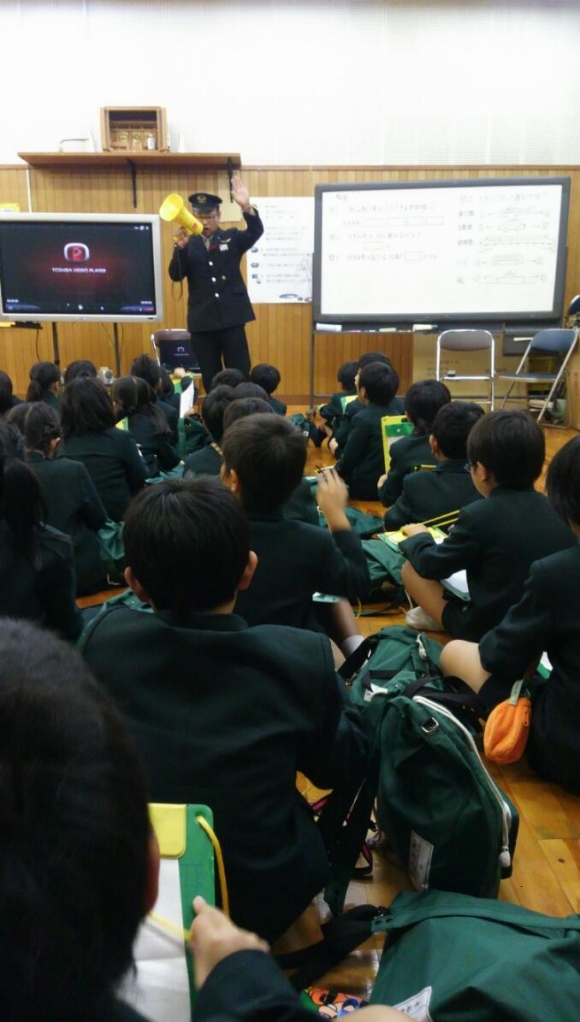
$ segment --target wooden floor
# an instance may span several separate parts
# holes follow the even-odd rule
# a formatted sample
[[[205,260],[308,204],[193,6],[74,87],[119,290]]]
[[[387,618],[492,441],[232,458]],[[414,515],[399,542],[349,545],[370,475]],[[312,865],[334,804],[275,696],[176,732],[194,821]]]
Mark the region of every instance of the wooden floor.
[[[569,794],[557,786],[540,780],[523,761],[505,768],[488,763],[490,771],[518,808],[520,815],[520,827],[512,878],[501,883],[499,899],[557,916],[580,912],[580,798]],[[357,904],[388,905],[399,891],[412,888],[406,874],[394,859],[375,852],[373,879],[350,882],[346,907]],[[382,940],[374,937],[318,983],[365,997],[370,993],[376,973]],[[283,950],[313,942],[319,936],[319,922],[329,914],[321,897],[286,939]],[[370,634],[383,627],[405,623],[403,613],[385,616],[360,618],[362,634]],[[546,427],[547,458],[546,466],[559,448],[577,432]],[[319,450],[309,444],[308,470],[313,470],[316,465],[332,464],[333,460],[325,445]],[[318,794],[303,777],[300,787],[311,800]],[[380,513],[381,504],[356,503],[364,510]],[[305,410],[291,408],[288,412]],[[440,641],[442,636],[433,634]]]

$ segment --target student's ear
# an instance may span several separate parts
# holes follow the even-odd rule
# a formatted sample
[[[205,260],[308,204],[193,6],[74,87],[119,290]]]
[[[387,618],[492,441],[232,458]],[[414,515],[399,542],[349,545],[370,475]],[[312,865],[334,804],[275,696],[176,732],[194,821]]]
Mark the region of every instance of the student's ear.
[[[228,469],[223,462],[220,471],[220,477],[224,485],[238,498],[240,498],[242,491],[240,481],[237,472],[233,469]]]
[[[258,563],[258,559],[257,554],[251,550],[249,552],[248,561],[237,587],[237,591],[245,591],[250,585]]]
[[[368,403],[367,392],[365,387],[360,387],[359,385],[358,391],[358,395],[360,400],[364,403]]]
[[[142,602],[149,603],[150,599],[141,584],[134,575],[131,568],[127,567],[124,572],[124,577],[126,582],[129,587]]]
[[[429,444],[432,454],[436,458],[441,454],[439,446],[433,434],[429,434]]]
[[[160,853],[158,841],[154,831],[151,831],[148,847],[147,858],[147,869],[145,881],[144,902],[144,914],[148,914],[153,908],[158,898],[159,886]]]

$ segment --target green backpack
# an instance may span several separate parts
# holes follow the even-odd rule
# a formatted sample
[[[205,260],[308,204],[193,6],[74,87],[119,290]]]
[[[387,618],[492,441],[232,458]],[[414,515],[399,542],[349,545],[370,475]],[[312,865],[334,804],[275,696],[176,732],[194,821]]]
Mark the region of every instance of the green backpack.
[[[388,932],[370,1003],[392,1005],[416,1020],[444,1022],[571,1022],[579,1017],[580,965],[580,915],[555,919],[509,903],[495,902],[444,892],[429,891],[424,893],[403,892],[396,897],[388,910],[373,921],[373,932]]]
[[[483,897],[497,897],[501,878],[509,876],[519,820],[516,809],[485,768],[477,750],[470,725],[471,716],[477,719],[477,697],[449,691],[435,664],[438,644],[405,628],[395,627],[378,632],[376,648],[352,681],[351,700],[362,712],[363,723],[371,741],[368,771],[334,855],[330,882],[324,895],[333,912],[341,911],[351,869],[364,839],[375,798],[377,822],[417,888],[448,890]]]

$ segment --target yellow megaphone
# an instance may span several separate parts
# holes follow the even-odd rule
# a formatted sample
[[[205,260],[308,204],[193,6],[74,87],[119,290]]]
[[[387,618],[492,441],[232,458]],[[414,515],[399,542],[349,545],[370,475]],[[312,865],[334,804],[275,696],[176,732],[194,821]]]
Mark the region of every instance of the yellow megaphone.
[[[203,224],[186,208],[184,199],[178,194],[172,193],[166,197],[159,210],[159,215],[161,219],[167,222],[176,222],[185,228],[188,234],[193,235],[198,235],[202,233],[203,229]]]

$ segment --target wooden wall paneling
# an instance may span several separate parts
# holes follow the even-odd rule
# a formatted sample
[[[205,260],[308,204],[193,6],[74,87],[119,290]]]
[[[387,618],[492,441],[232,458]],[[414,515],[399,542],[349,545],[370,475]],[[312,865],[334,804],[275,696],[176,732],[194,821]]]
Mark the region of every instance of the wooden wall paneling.
[[[572,178],[566,303],[580,291],[580,168],[508,167],[342,167],[249,167],[241,170],[252,195],[312,195],[316,184],[332,182],[429,180],[507,176],[568,175]],[[131,176],[125,167],[79,167],[35,167],[30,170],[33,209],[39,211],[133,212]],[[282,375],[281,393],[305,404],[308,393],[311,309],[303,305],[256,306],[257,321],[247,326],[253,362],[270,361],[277,365]],[[402,393],[412,380],[412,336],[341,335],[317,336],[316,359],[316,391],[329,394],[336,389],[336,370],[340,363],[376,345],[389,352],[401,377]],[[163,167],[140,167],[138,173],[138,207],[141,212],[156,213],[163,198],[174,190],[186,197],[196,188],[224,194],[229,186],[226,171]],[[11,372],[18,394],[26,390],[29,365],[37,360],[36,347],[41,358],[52,357],[51,328],[47,323],[36,341],[34,334],[19,330],[0,337],[0,366]],[[112,325],[59,324],[62,365],[77,357],[89,357],[99,365],[114,365],[112,349]],[[163,327],[184,327],[187,314],[187,286],[180,301],[165,272],[171,256],[173,231],[171,225],[162,225],[162,254],[165,310]],[[121,329],[124,373],[140,350],[149,352],[152,325],[125,324]],[[0,167],[0,199],[20,202],[22,209],[27,209],[26,168]]]

